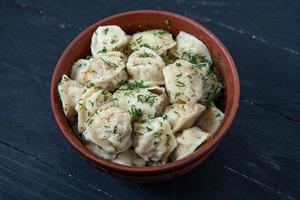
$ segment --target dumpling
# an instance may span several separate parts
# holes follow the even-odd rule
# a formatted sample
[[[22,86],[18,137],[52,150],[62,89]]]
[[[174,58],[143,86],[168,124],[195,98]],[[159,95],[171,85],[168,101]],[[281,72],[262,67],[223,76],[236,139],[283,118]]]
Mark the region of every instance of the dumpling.
[[[117,105],[121,108],[131,113],[132,118],[136,120],[151,118],[155,117],[160,115],[168,104],[167,96],[164,88],[156,86],[154,87],[148,87],[142,84],[144,83],[142,82],[127,83],[129,84],[121,86],[113,95],[113,98]]]
[[[86,122],[86,129],[83,135],[86,140],[95,144],[101,147],[104,151],[112,153],[118,153],[122,152],[126,150],[130,147],[132,143],[131,138],[132,130],[130,117],[129,113],[117,107],[112,104],[108,103],[98,109],[93,116],[90,117]]]
[[[162,68],[165,67],[164,61],[162,59],[156,52],[148,48],[143,47],[138,50],[134,52],[129,56],[127,64],[127,71],[133,80],[142,80],[148,85],[163,85],[164,83],[164,78],[162,72]]]
[[[192,127],[194,128],[190,128],[183,131],[181,135],[176,138],[178,144],[172,155],[172,159],[174,160],[178,160],[183,158],[194,152],[205,140],[207,140],[210,135],[210,134],[204,132],[200,129],[197,127]]]
[[[82,95],[75,108],[78,114],[78,132],[81,133],[85,130],[85,122],[91,115],[95,113],[97,109],[101,107],[103,105],[111,101],[112,101],[112,94],[107,91],[94,86],[84,89],[86,90],[83,95]]]
[[[163,73],[165,80],[165,86],[167,91],[169,95],[169,101],[172,103],[195,103],[199,101],[203,95],[203,82],[202,80],[204,76],[201,69],[194,66],[190,63],[186,61],[182,60],[177,60],[177,61],[163,68]]]
[[[135,152],[146,161],[166,161],[169,155],[175,148],[177,144],[169,123],[161,117],[156,117],[158,118],[150,119],[143,123],[134,123],[134,135],[133,140],[134,140],[133,144]]]
[[[58,85],[58,91],[63,108],[64,113],[67,118],[71,121],[73,121],[75,118],[76,114],[75,107],[77,102],[78,102],[84,91],[84,86],[77,81],[71,80],[67,75],[63,75],[62,78],[62,79]]]
[[[115,158],[117,154],[111,153],[105,151],[99,146],[93,143],[87,143],[85,146],[92,152],[98,156],[105,159],[110,160],[116,159]]]
[[[127,72],[125,71],[126,63],[126,57],[120,52],[110,52],[106,53],[102,53],[97,55],[92,59],[91,58],[89,68],[87,72],[86,85],[90,85],[91,84],[102,88],[111,91],[115,90],[119,85],[119,83],[127,80]]]
[[[197,65],[200,64],[200,66],[208,68],[212,63],[212,60],[208,49],[203,42],[198,39],[194,36],[185,32],[182,31],[177,35],[176,40],[176,44],[170,51],[170,55],[180,59],[186,60],[192,63]],[[206,67],[205,63],[209,63]]]
[[[119,154],[118,155],[114,160],[111,160],[114,162],[123,165],[138,167],[146,166],[144,165],[147,163],[132,150],[129,149]]]
[[[203,76],[203,95],[199,102],[203,103],[205,105],[211,105],[215,99],[219,96],[221,89],[223,88],[222,79],[220,76],[219,72],[217,71],[215,67],[211,67],[208,73],[204,78]]]
[[[78,59],[80,60],[76,61],[72,67],[71,71],[71,75],[70,76],[72,80],[76,80],[83,84],[87,82],[86,77],[87,79],[87,72],[89,68],[90,60],[86,59]]]
[[[99,53],[105,53],[111,51],[122,51],[124,47],[128,44],[130,40],[130,36],[126,35],[126,34],[119,26],[113,25],[109,25],[107,26],[99,26],[92,36],[91,47],[91,51],[93,56],[94,56]]]
[[[164,113],[164,115],[167,120],[170,124],[174,133],[192,127],[195,121],[201,114],[205,109],[205,106],[202,105],[197,103],[193,104],[180,104],[176,103],[167,107]]]
[[[224,117],[224,113],[214,106],[211,106],[201,114],[199,118],[196,122],[195,125],[197,126],[206,132],[214,134],[221,124]]]
[[[133,34],[132,39],[130,43],[131,48],[135,51],[143,47],[149,48],[153,50],[158,54],[160,55],[164,53],[169,49],[173,47],[176,44],[172,37],[172,35],[166,31],[158,29],[154,29],[152,30],[151,30],[140,32]]]

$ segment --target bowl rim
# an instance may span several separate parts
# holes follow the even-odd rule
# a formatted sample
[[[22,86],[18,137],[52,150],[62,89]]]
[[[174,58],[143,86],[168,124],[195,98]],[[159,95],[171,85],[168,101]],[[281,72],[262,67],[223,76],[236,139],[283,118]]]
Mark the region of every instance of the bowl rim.
[[[220,40],[211,32],[207,28],[195,21],[189,18],[179,14],[171,12],[159,10],[134,10],[117,14],[101,19],[89,26],[76,36],[63,52],[60,57],[55,67],[52,77],[50,91],[52,111],[56,122],[59,127],[62,134],[81,155],[82,155],[102,169],[110,170],[121,173],[140,175],[147,173],[148,174],[160,174],[181,169],[194,163],[201,159],[204,155],[212,150],[219,143],[221,139],[226,133],[233,121],[238,108],[239,102],[240,90],[239,79],[236,66],[229,52]],[[144,14],[153,15],[158,14],[178,19],[179,20],[184,21],[200,29],[213,41],[218,45],[223,52],[228,62],[228,67],[232,75],[233,81],[233,91],[232,103],[221,124],[214,136],[206,143],[190,155],[182,159],[159,166],[133,167],[118,164],[108,160],[106,160],[97,156],[88,150],[80,141],[80,145],[77,138],[73,139],[75,135],[72,130],[73,137],[70,132],[61,121],[62,111],[54,105],[57,101],[55,93],[56,93],[57,81],[54,80],[59,74],[59,69],[63,61],[72,49],[77,41],[92,29],[94,29],[100,25],[114,19],[129,15],[135,15],[137,14]]]

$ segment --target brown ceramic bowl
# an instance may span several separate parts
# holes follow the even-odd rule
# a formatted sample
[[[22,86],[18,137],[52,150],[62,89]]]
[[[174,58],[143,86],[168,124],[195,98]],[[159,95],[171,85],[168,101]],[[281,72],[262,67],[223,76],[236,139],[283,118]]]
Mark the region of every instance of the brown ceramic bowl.
[[[187,172],[196,167],[211,154],[227,131],[233,120],[237,110],[239,101],[239,79],[233,59],[225,47],[218,38],[203,26],[193,20],[177,14],[163,11],[153,10],[140,10],[136,11],[132,11],[119,14],[100,20],[83,31],[70,43],[61,56],[54,71],[51,84],[51,97],[52,109],[57,123],[64,136],[76,150],[80,152],[88,161],[98,168],[107,173],[128,180],[141,182],[158,181],[174,178]],[[214,137],[199,148],[189,156],[181,160],[175,161],[162,166],[136,168],[116,164],[110,161],[99,158],[87,149],[77,138],[73,132],[71,127],[63,113],[62,108],[57,95],[57,84],[60,80],[63,74],[69,74],[72,66],[75,61],[90,54],[90,44],[92,35],[96,28],[101,25],[118,25],[128,34],[132,34],[136,32],[153,28],[164,29],[172,33],[175,38],[180,31],[185,31],[195,36],[205,43],[214,59],[214,64],[223,76],[225,84],[225,89],[222,100],[222,106],[225,113],[225,117]]]

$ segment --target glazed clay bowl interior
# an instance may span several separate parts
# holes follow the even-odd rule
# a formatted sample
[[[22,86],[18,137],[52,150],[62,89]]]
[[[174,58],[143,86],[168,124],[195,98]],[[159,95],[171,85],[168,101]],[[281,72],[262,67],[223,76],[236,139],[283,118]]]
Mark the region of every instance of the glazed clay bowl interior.
[[[235,65],[228,51],[218,38],[203,26],[196,22],[183,16],[173,13],[163,11],[149,10],[141,10],[127,12],[108,17],[97,22],[86,29],[81,33],[70,43],[61,56],[54,71],[51,84],[51,99],[52,107],[55,119],[63,135],[80,154],[96,167],[109,174],[128,180],[142,182],[159,181],[174,178],[189,171],[199,165],[216,147],[226,132],[233,120],[238,107],[239,95],[239,83],[238,76]],[[57,84],[60,80],[63,74],[69,74],[72,66],[75,61],[90,54],[90,45],[92,35],[96,28],[102,25],[119,25],[127,34],[131,35],[136,32],[154,28],[167,30],[175,38],[180,31],[184,31],[193,35],[205,43],[209,50],[214,60],[214,65],[221,74],[224,80],[225,87],[220,104],[221,109],[225,112],[225,116],[221,125],[213,137],[189,156],[183,159],[160,166],[150,167],[131,167],[120,165],[104,159],[100,158],[88,150],[76,137],[67,119],[62,112],[62,108],[57,93]]]

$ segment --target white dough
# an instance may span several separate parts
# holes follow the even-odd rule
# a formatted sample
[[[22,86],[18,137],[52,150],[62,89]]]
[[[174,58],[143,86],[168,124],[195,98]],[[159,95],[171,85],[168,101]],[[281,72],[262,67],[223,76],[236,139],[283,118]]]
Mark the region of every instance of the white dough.
[[[140,88],[129,90],[131,89],[127,89],[126,85],[124,85],[118,90],[113,94],[113,98],[117,105],[123,109],[129,111],[127,112],[131,112],[135,110],[140,110],[144,116],[140,117],[144,119],[151,118],[152,118],[160,115],[168,104],[167,96],[164,88],[156,86],[154,87]]]
[[[84,59],[78,59],[80,60],[76,61],[72,67],[71,72],[71,76],[70,76],[72,80],[76,80],[83,84],[85,84],[87,81],[87,71],[89,70],[90,60]]]
[[[205,109],[205,106],[202,105],[197,103],[193,104],[180,104],[176,103],[167,107],[164,113],[164,115],[171,126],[174,133],[178,132],[191,127],[194,123],[195,121]]]
[[[156,118],[147,120],[147,122],[143,123],[135,123],[134,128],[134,142],[133,144],[135,152],[146,161],[165,161],[168,157],[170,153],[174,150],[177,144],[169,123],[161,117]]]
[[[201,69],[194,66],[190,63],[186,61],[182,60],[177,60],[177,61],[163,68],[163,72],[165,80],[165,86],[167,91],[169,95],[169,101],[172,103],[194,103],[198,102],[201,98],[203,94],[203,81],[204,73]]]
[[[93,86],[89,88],[85,88],[85,91],[83,95],[82,95],[75,108],[78,114],[78,132],[81,133],[85,131],[86,125],[86,121],[89,117],[95,113],[97,109],[101,107],[103,105],[111,101],[112,101],[112,95],[108,91],[100,89],[94,86]]]
[[[163,85],[164,83],[164,79],[162,71],[162,68],[165,67],[164,61],[162,59],[156,52],[148,48],[143,47],[138,50],[134,52],[129,56],[127,64],[127,70],[132,80],[142,80],[148,85]]]
[[[202,79],[203,81],[203,95],[200,100],[201,103],[205,105],[207,105],[211,104],[213,100],[219,96],[220,92],[223,87],[222,81],[220,80],[218,75],[216,74],[218,73],[215,68],[211,67],[209,71],[206,76]]]
[[[116,156],[118,154],[110,153],[109,153],[105,151],[99,146],[93,143],[89,143],[85,145],[88,149],[98,156],[105,159],[109,160],[113,160]]]
[[[89,68],[86,74],[87,76],[86,81],[86,85],[92,84],[107,90],[112,91],[116,89],[119,85],[120,82],[125,81],[127,80],[128,76],[127,77],[127,72],[125,71],[126,63],[126,59],[125,55],[120,52],[110,52],[106,53],[101,53],[97,55],[92,59],[91,58]]]
[[[118,155],[114,160],[111,160],[114,162],[123,165],[138,167],[146,166],[144,165],[147,163],[132,150],[129,149],[119,154]]]
[[[71,80],[67,75],[63,75],[62,78],[62,79],[58,85],[58,91],[60,99],[62,103],[63,109],[65,115],[70,121],[74,121],[76,115],[75,106],[76,104],[79,100],[84,91],[84,86],[77,81]]]
[[[206,132],[213,134],[214,134],[221,124],[224,117],[224,113],[214,106],[210,106],[206,111],[205,110],[196,122],[195,124],[200,128]]]
[[[128,112],[126,112],[119,108],[113,105],[108,103],[103,106],[104,108],[100,107],[93,116],[92,116],[87,120],[86,129],[83,135],[86,140],[96,144],[101,147],[104,151],[112,153],[118,153],[122,152],[126,150],[130,147],[132,143],[131,138],[132,130],[130,116]]]
[[[153,29],[155,30],[151,30],[140,32],[133,34],[132,39],[130,43],[131,48],[135,51],[141,48],[141,47],[145,47],[149,48],[153,50],[158,54],[161,55],[165,53],[168,49],[172,48],[176,44],[174,40],[173,39],[171,34],[163,30],[157,29]]]
[[[181,135],[179,135],[176,139],[178,144],[172,155],[172,159],[174,160],[178,160],[183,158],[189,155],[195,151],[210,135],[210,134],[204,132],[200,129],[197,127],[192,127],[194,128],[190,128],[183,131]]]
[[[93,56],[95,56],[100,53],[105,53],[111,51],[122,51],[124,47],[128,44],[130,40],[130,36],[127,36],[125,32],[118,26],[114,25],[108,25],[106,26],[99,26],[92,36],[91,47],[91,51]]]
[[[176,45],[170,50],[170,54],[175,57],[186,60],[194,64],[204,63],[206,62],[210,64],[208,65],[212,64],[212,60],[208,49],[204,43],[194,36],[185,32],[181,31],[180,32],[176,38]]]

